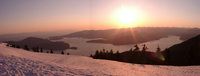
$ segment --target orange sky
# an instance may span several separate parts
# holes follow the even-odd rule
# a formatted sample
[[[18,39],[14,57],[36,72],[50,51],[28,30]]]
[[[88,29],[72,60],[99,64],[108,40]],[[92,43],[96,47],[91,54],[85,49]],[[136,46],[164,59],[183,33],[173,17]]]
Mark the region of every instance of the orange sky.
[[[57,1],[53,0],[35,0],[31,1],[21,0],[12,0],[14,1],[1,0],[0,3],[0,34],[16,33],[27,32],[50,31],[63,30],[74,30],[97,29],[106,29],[124,27],[128,27],[122,23],[122,19],[116,18],[120,14],[116,14],[121,11],[121,7],[130,8],[128,11],[135,11],[132,13],[137,13],[132,17],[138,17],[137,20],[131,22],[130,26],[137,27],[199,27],[200,23],[199,24],[200,17],[199,12],[200,14],[200,10],[199,8],[200,4],[200,0],[142,0],[61,0]],[[128,18],[129,16],[124,15]]]

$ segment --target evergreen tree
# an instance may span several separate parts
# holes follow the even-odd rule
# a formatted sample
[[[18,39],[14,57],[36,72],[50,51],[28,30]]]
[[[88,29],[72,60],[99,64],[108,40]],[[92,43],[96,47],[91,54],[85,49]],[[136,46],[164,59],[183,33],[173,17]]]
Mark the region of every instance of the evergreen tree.
[[[17,46],[14,44],[13,43],[11,47],[15,48]]]
[[[117,50],[116,55],[119,54],[119,50],[118,52]]]
[[[159,46],[158,45],[156,53],[157,52],[158,54],[161,50]]]
[[[147,58],[145,54],[146,50],[148,49],[144,43],[142,51],[142,59],[141,63],[142,63],[146,64],[147,62]]]
[[[105,53],[105,50],[104,47],[102,53]]]
[[[23,49],[25,50],[29,50],[28,45],[25,45]]]
[[[134,51],[139,51],[139,48],[137,44],[133,47],[135,47]]]
[[[147,48],[145,44],[143,46],[142,53],[145,53],[148,48]]]
[[[35,47],[32,47],[32,49],[35,53]]]
[[[6,46],[10,46],[7,42]]]
[[[132,48],[128,51],[132,52],[133,51]]]
[[[108,49],[105,53],[105,54],[109,54]]]
[[[115,60],[121,61],[120,58],[120,54],[118,50],[116,53]]]
[[[98,54],[98,58],[102,58],[104,53],[102,52],[104,51],[100,51],[99,56]]]
[[[16,48],[20,48],[19,44],[18,46],[17,44]]]
[[[100,53],[97,49],[94,56],[94,58],[99,58]]]
[[[113,54],[113,50],[111,48],[110,53],[112,56]]]
[[[40,50],[41,54],[43,52],[43,48],[41,48]]]
[[[50,53],[53,53],[53,50],[51,48]]]
[[[38,46],[35,48],[37,53],[38,51],[39,53],[39,47]]]
[[[64,51],[62,51],[61,54],[64,54]]]
[[[92,54],[89,56],[93,58],[93,55]]]

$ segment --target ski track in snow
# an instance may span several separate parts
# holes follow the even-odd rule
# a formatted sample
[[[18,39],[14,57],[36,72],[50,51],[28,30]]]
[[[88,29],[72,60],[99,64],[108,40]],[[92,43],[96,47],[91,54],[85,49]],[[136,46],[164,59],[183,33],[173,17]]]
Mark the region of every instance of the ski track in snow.
[[[14,48],[6,47],[5,44],[0,44],[0,76],[199,76],[200,74],[200,66],[171,66],[151,65],[147,65],[135,64],[125,63],[114,61],[107,60],[93,59],[88,57],[80,56],[75,56],[71,55],[67,56],[68,55],[52,54],[40,53],[36,53]]]

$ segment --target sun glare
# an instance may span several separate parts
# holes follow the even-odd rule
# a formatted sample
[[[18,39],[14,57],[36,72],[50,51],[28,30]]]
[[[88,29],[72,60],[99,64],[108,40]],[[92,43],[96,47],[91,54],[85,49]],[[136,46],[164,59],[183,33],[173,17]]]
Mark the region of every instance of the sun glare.
[[[138,20],[139,22],[139,14],[137,10],[132,8],[124,7],[120,8],[117,12],[116,17],[117,17],[117,21],[120,23],[120,27],[126,27],[124,28],[129,27],[134,27],[137,25],[133,25],[137,23]]]

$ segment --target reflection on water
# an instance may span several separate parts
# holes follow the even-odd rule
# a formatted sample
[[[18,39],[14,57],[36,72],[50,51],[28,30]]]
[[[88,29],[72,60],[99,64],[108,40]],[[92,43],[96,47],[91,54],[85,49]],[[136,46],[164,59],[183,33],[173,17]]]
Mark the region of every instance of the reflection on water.
[[[128,45],[117,45],[107,44],[91,43],[87,43],[85,42],[91,39],[75,38],[66,38],[58,41],[63,41],[68,43],[72,46],[75,46],[79,48],[76,50],[68,49],[64,51],[67,52],[68,52],[73,55],[80,55],[89,56],[90,54],[94,54],[97,49],[100,50],[104,48],[107,50],[113,49],[114,53],[115,52],[118,50],[120,52],[126,51],[130,49],[130,48],[134,48],[134,44]],[[149,51],[155,52],[157,47],[158,47],[158,45],[160,46],[161,50],[165,50],[163,49],[168,48],[171,46],[175,44],[181,43],[183,41],[179,39],[181,38],[177,36],[169,36],[165,38],[162,38],[159,40],[152,41],[144,43],[138,44],[141,49],[142,47],[143,46],[141,45],[146,44],[148,48],[148,52]]]

